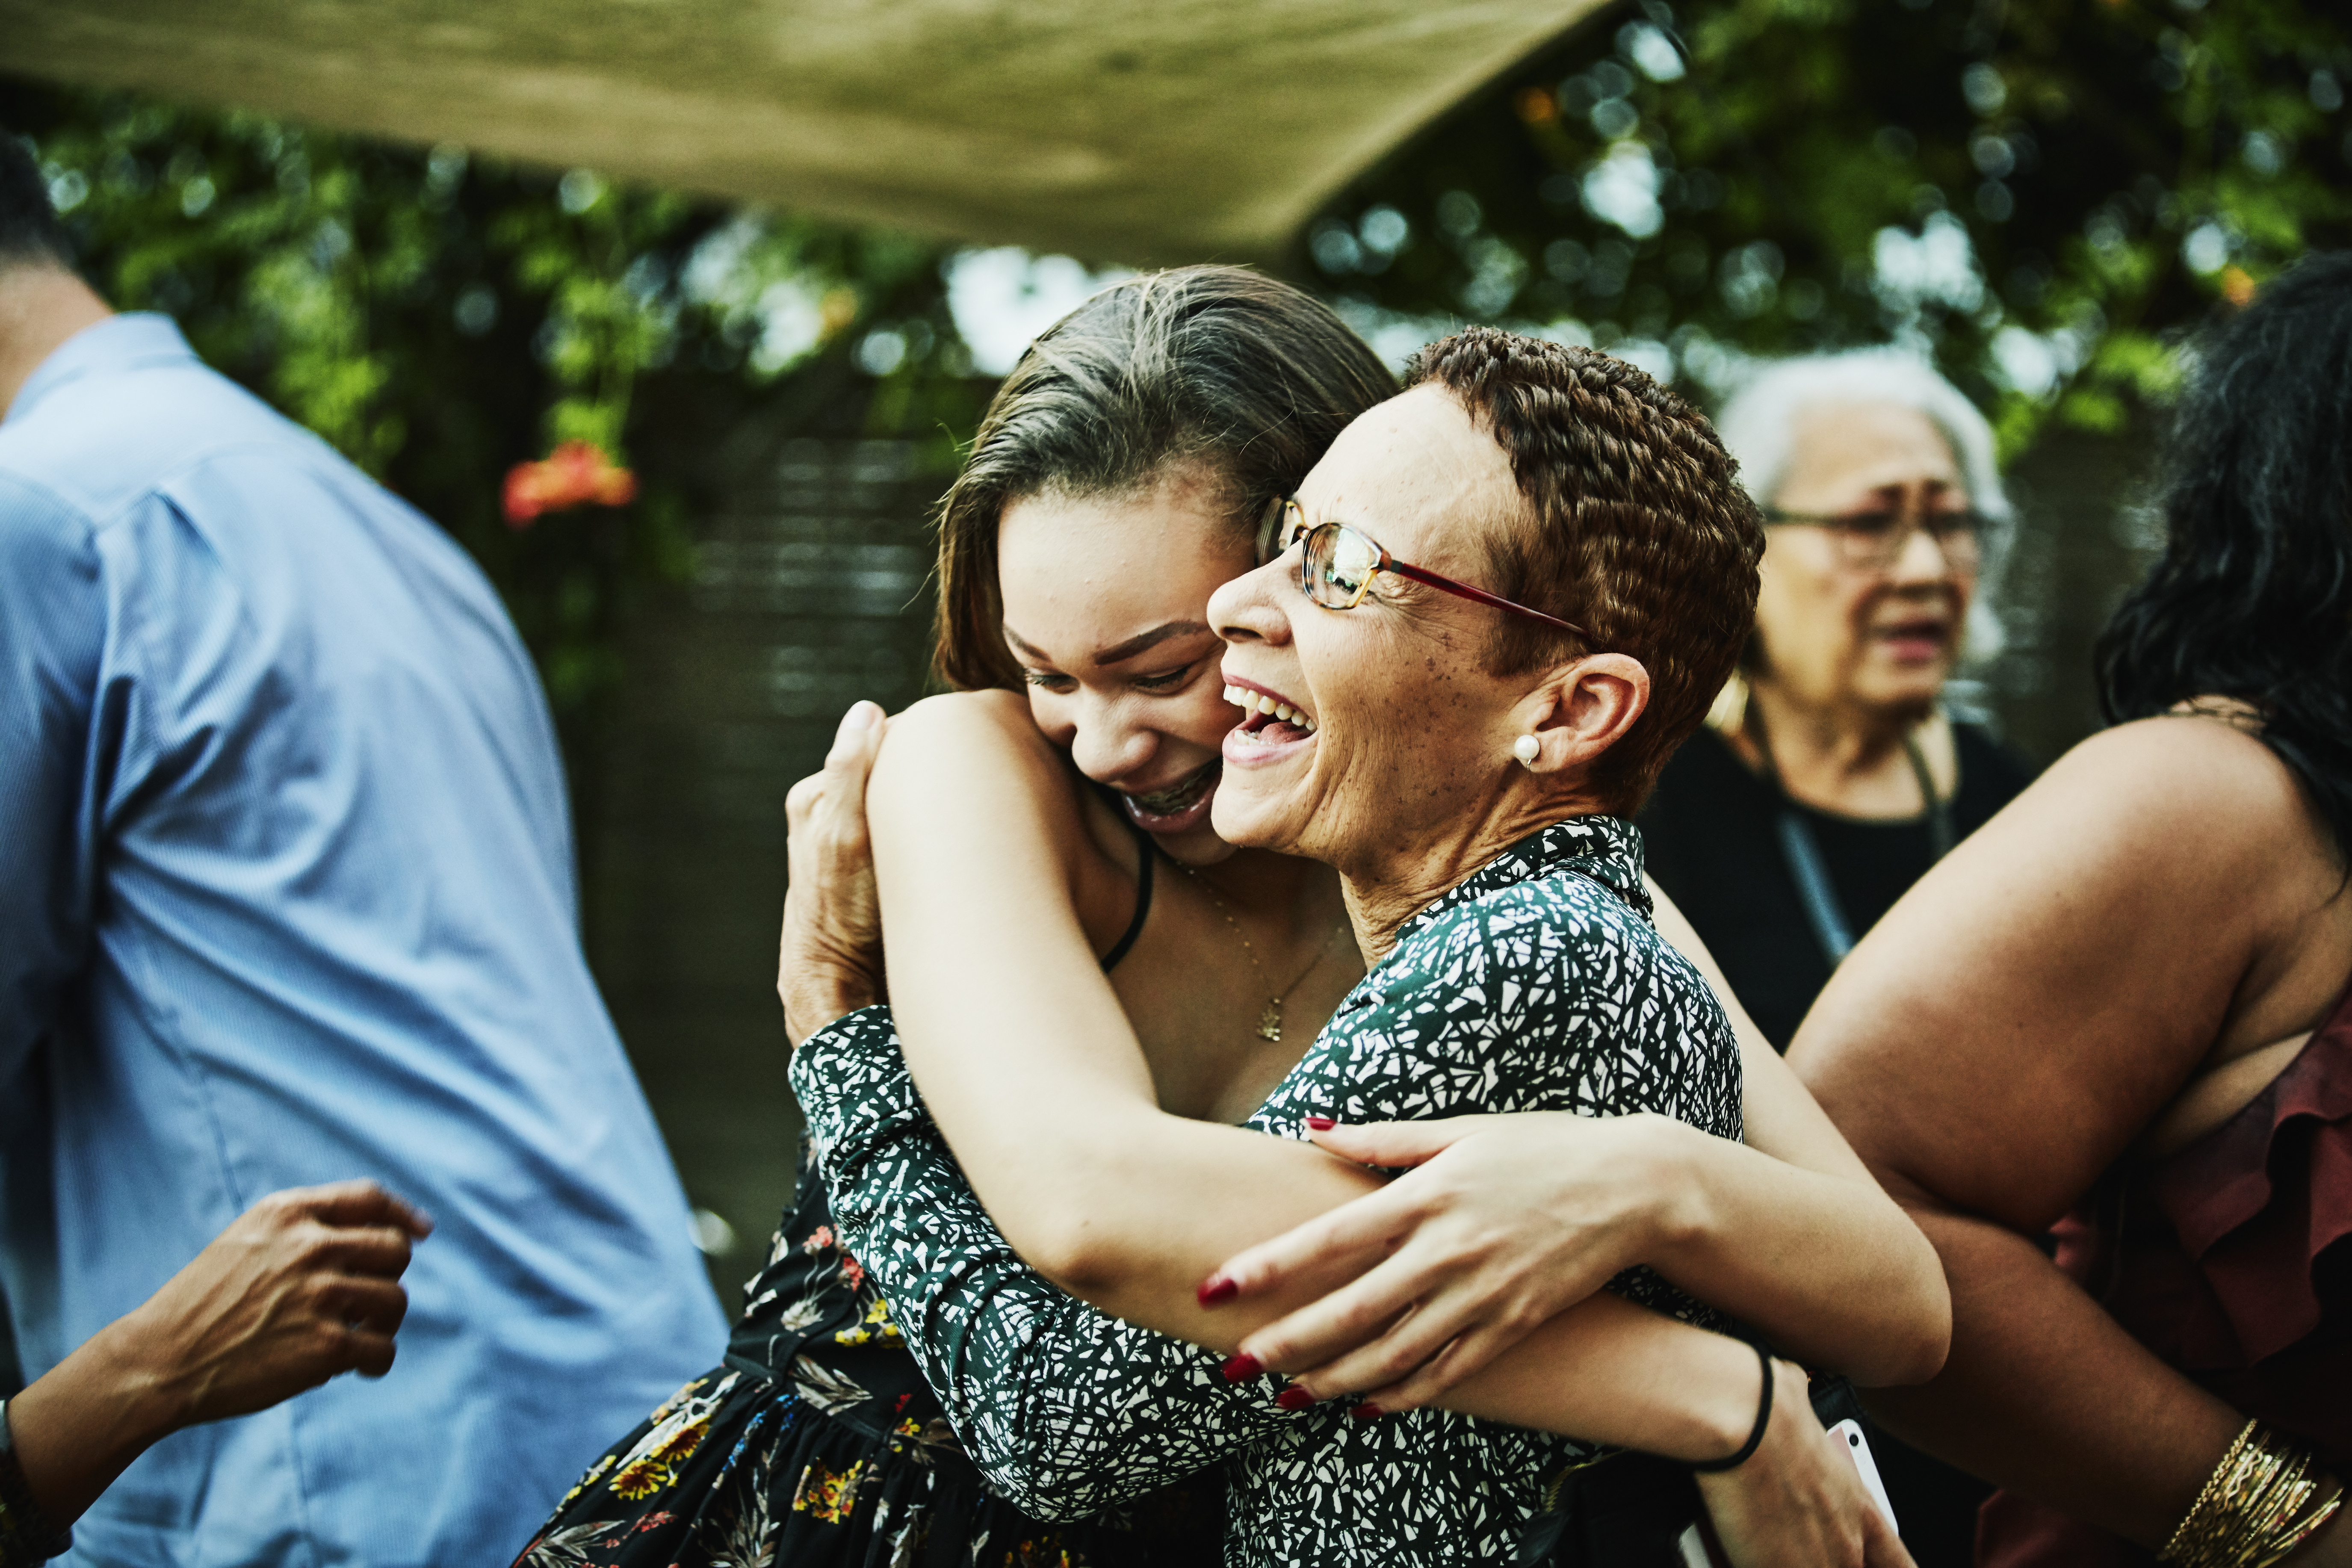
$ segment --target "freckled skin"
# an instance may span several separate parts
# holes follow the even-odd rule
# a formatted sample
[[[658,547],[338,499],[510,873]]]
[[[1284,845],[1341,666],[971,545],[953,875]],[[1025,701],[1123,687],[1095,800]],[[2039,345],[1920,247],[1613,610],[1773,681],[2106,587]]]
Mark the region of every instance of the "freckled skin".
[[[1601,809],[1584,776],[1591,762],[1632,724],[1648,698],[1647,674],[1634,659],[1609,653],[1510,676],[1489,673],[1484,659],[1498,611],[1386,573],[1362,605],[1339,613],[1314,604],[1299,590],[1297,550],[1220,589],[1210,604],[1212,620],[1231,646],[1223,668],[1303,706],[1318,725],[1313,742],[1266,765],[1237,765],[1234,747],[1212,816],[1226,841],[1306,855],[1336,866],[1349,883],[1381,889],[1372,906],[1351,904],[1373,949],[1412,910],[1512,843],[1564,816]],[[1369,534],[1398,559],[1477,585],[1485,569],[1481,531],[1524,506],[1502,449],[1445,391],[1425,385],[1374,408],[1352,424],[1303,483],[1299,497],[1310,523],[1341,520]],[[1513,761],[1513,741],[1536,732],[1546,749],[1535,771]]]

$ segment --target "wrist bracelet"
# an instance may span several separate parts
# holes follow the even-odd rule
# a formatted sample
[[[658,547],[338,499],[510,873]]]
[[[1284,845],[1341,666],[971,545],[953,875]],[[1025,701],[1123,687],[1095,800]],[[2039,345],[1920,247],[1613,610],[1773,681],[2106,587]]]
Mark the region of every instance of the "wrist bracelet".
[[[2297,1549],[2337,1513],[2346,1500],[2343,1488],[2316,1468],[2311,1454],[2251,1419],[2226,1450],[2170,1538],[2157,1554],[2158,1563],[2189,1568],[2270,1568]]]
[[[16,1457],[6,1417],[6,1401],[0,1401],[0,1564],[45,1560],[63,1554],[72,1547],[72,1532],[53,1530],[34,1501]]]
[[[1689,1463],[1686,1468],[1695,1474],[1713,1474],[1725,1472],[1740,1467],[1756,1453],[1765,1436],[1771,1417],[1776,1378],[1770,1351],[1760,1342],[1749,1342],[1759,1355],[1762,1376],[1762,1383],[1757,1415],[1747,1441],[1735,1454],[1722,1459]]]

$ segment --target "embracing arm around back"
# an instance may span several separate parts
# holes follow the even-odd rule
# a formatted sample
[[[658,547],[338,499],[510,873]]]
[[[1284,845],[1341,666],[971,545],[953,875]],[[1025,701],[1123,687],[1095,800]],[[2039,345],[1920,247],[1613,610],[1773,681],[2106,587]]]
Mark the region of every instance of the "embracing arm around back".
[[[1964,1468],[2146,1544],[2160,1543],[2183,1515],[2244,1418],[2140,1346],[2032,1244],[2138,1141],[2193,1076],[2318,1025],[2352,972],[2352,904],[2333,845],[2291,774],[2257,741],[2211,719],[2179,717],[2135,721],[2084,742],[1906,894],[1839,968],[1791,1047],[1790,1062],[1863,1158],[1920,1222],[1943,1258],[1953,1290],[1954,1340],[1946,1369],[1927,1387],[1873,1397],[1899,1430]],[[2316,1562],[2347,1550],[2340,1523],[2322,1536]]]
[[[1930,1243],[1877,1183],[1741,1007],[1705,945],[1667,896],[1652,884],[1658,931],[1707,978],[1740,1040],[1746,1142],[1730,1142],[1667,1118],[1646,1115],[1601,1120],[1559,1111],[1337,1127],[1312,1134],[1318,1146],[1370,1166],[1414,1168],[1386,1187],[1230,1259],[1217,1272],[1244,1300],[1284,1287],[1306,1271],[1341,1268],[1359,1278],[1244,1338],[1240,1350],[1315,1390],[1365,1389],[1385,1409],[1423,1405],[1568,1305],[1587,1297],[1625,1262],[1640,1259],[1693,1295],[1737,1312],[1789,1355],[1869,1384],[1918,1383],[1940,1368],[1949,1339],[1950,1309],[1941,1265]]]
[[[1203,1308],[1194,1287],[1235,1242],[1264,1238],[1379,1185],[1373,1174],[1299,1142],[1161,1113],[1139,1042],[1095,955],[1110,933],[1088,933],[1077,910],[1089,901],[1068,773],[1014,699],[967,695],[929,700],[892,720],[866,793],[876,871],[891,963],[891,1003],[909,1072],[974,1190],[1008,1241],[1044,1275],[1118,1318],[1224,1352],[1265,1317],[1307,1298],[1306,1290],[1234,1310]],[[1695,1459],[1737,1448],[1754,1413],[1756,1357],[1743,1344],[1612,1298],[1599,1298],[1563,1318],[1444,1402],[1473,1415]]]
[[[1075,813],[1054,808],[1071,788],[1062,763],[1038,736],[1016,700],[961,698],[922,705],[893,721],[866,794],[880,898],[891,951],[920,961],[892,963],[892,998],[909,1068],[966,1173],[1009,1240],[1050,1277],[1118,1316],[1226,1350],[1255,1328],[1342,1283],[1346,1276],[1304,1269],[1285,1288],[1213,1310],[1200,1306],[1194,1288],[1240,1244],[1269,1237],[1378,1186],[1369,1172],[1293,1142],[1166,1116],[1157,1109],[1139,1047],[1075,910],[1083,900]],[[1479,1389],[1534,1387],[1519,1358],[1505,1356],[1489,1375],[1467,1380],[1442,1403],[1491,1415]],[[1607,1257],[1587,1291],[1641,1256]],[[1560,1429],[1517,1407],[1504,1418]]]

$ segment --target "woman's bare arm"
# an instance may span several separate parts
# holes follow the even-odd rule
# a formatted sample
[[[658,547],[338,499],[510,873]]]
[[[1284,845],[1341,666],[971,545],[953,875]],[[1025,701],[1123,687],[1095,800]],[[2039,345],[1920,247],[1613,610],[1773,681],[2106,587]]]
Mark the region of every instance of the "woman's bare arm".
[[[1699,968],[1723,1005],[1741,1044],[1748,1144],[1733,1143],[1659,1116],[1601,1120],[1554,1112],[1337,1127],[1313,1135],[1318,1145],[1366,1166],[1417,1168],[1392,1184],[1227,1261],[1217,1272],[1243,1298],[1287,1285],[1302,1269],[1346,1269],[1352,1282],[1247,1336],[1240,1349],[1317,1390],[1363,1389],[1388,1409],[1423,1404],[1633,1261],[1644,1261],[1698,1299],[1729,1306],[1794,1357],[1871,1383],[1917,1383],[1939,1369],[1949,1340],[1950,1308],[1941,1264],[1927,1238],[1875,1181],[1745,1013],[1704,944],[1664,892],[1653,887],[1660,932]]]
[[[890,950],[893,1001],[910,1072],[980,1196],[1010,1241],[1046,1275],[1119,1317],[1224,1350],[1268,1318],[1336,1283],[1306,1272],[1293,1288],[1238,1307],[1202,1308],[1194,1288],[1239,1243],[1272,1236],[1378,1185],[1367,1172],[1300,1143],[1169,1117],[1155,1107],[1140,1048],[1074,913],[1074,841],[1050,821],[1051,803],[1066,798],[1066,774],[1017,706],[959,699],[922,705],[894,721],[867,792],[878,882]],[[1497,1368],[1496,1384],[1529,1385]]]
[[[1977,1472],[2147,1544],[2160,1542],[2182,1515],[2242,1418],[2137,1344],[2029,1241],[2078,1201],[2200,1066],[2315,1024],[2352,965],[2352,936],[2331,851],[2292,777],[2256,742],[2203,720],[2154,720],[2118,728],[2079,746],[1905,896],[1838,970],[1792,1045],[1790,1061],[1869,1164],[1937,1244],[1953,1285],[1954,1342],[1945,1371],[1926,1387],[1873,1398],[1907,1436]]]
[[[1368,1174],[1300,1142],[1162,1115],[1139,1047],[1077,917],[1085,860],[1053,807],[1069,819],[1067,774],[1013,704],[992,699],[928,702],[894,721],[868,791],[878,885],[907,1061],[979,1195],[1013,1246],[1078,1294],[1129,1321],[1222,1350],[1290,1300],[1213,1314],[1196,1301],[1191,1286],[1232,1244],[1256,1240],[1369,1189]],[[1747,1346],[1602,1294],[1559,1315],[1443,1401],[1467,1414],[1690,1459],[1736,1450],[1753,1417],[1756,1372]],[[1706,1502],[1742,1568],[1909,1561],[1863,1494],[1853,1470],[1790,1387],[1759,1453],[1737,1470],[1704,1479]]]
[[[1243,1347],[1274,1369],[1302,1372],[1308,1386],[1374,1390],[1391,1409],[1423,1404],[1638,1258],[1704,1299],[1730,1301],[1792,1352],[1874,1381],[1916,1380],[1940,1364],[1949,1324],[1940,1268],[1924,1238],[1882,1192],[1755,1027],[1680,911],[1653,885],[1661,931],[1707,974],[1741,1039],[1748,1138],[1769,1159],[1655,1117],[1593,1137],[1601,1123],[1576,1117],[1487,1118],[1338,1130],[1320,1140],[1349,1161],[1387,1166],[1420,1163],[1474,1128],[1559,1122],[1602,1189],[1528,1194],[1519,1190],[1530,1175],[1576,1183],[1557,1141],[1531,1154],[1506,1137],[1486,1137],[1448,1156],[1437,1196],[1551,1220],[1547,1236],[1499,1230],[1469,1215],[1486,1247],[1482,1269],[1443,1243],[1392,1256],[1397,1231],[1429,1223],[1427,1215],[1380,1205],[1391,1194],[1411,1205],[1424,1188],[1404,1182],[1318,1217],[1220,1270],[1253,1297],[1304,1268],[1382,1268],[1252,1334]],[[864,793],[880,729],[878,710],[862,703],[845,719],[824,770],[796,785],[790,799],[795,900],[788,900],[780,987],[796,1043],[813,1027],[880,997],[879,952]],[[1439,1364],[1429,1360],[1461,1332],[1454,1316],[1478,1320]],[[1686,1194],[1663,1226],[1655,1193]],[[1028,728],[1014,705],[992,699],[1018,735]],[[1384,1336],[1381,1332],[1413,1300],[1421,1310]],[[1442,1300],[1429,1267],[1445,1280]]]

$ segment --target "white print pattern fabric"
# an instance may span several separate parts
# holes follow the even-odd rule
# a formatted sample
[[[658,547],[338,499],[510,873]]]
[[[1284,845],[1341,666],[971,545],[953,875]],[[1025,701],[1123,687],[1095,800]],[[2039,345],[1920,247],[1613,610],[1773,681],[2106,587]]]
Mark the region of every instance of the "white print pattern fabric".
[[[1226,1466],[1231,1512],[1226,1558],[1234,1566],[1506,1563],[1554,1477],[1589,1446],[1433,1408],[1356,1422],[1339,1400],[1294,1415],[1274,1406],[1281,1378],[1227,1384],[1216,1352],[1117,1321],[1065,1294],[1022,1264],[975,1200],[907,1076],[887,1007],[854,1013],[803,1043],[791,1068],[845,1240],[887,1291],[905,1336],[987,1480],[1023,1509],[1047,1520],[1096,1514],[1212,1464]],[[1637,830],[1612,817],[1580,817],[1551,826],[1491,861],[1405,924],[1391,954],[1346,997],[1307,1053],[1247,1124],[1276,1136],[1300,1138],[1308,1114],[1354,1122],[1542,1110],[1603,1115],[1656,1111],[1729,1140],[1740,1137],[1740,1067],[1733,1032],[1702,977],[1651,928]],[[1654,1309],[1713,1327],[1721,1317],[1641,1268],[1610,1288]]]

